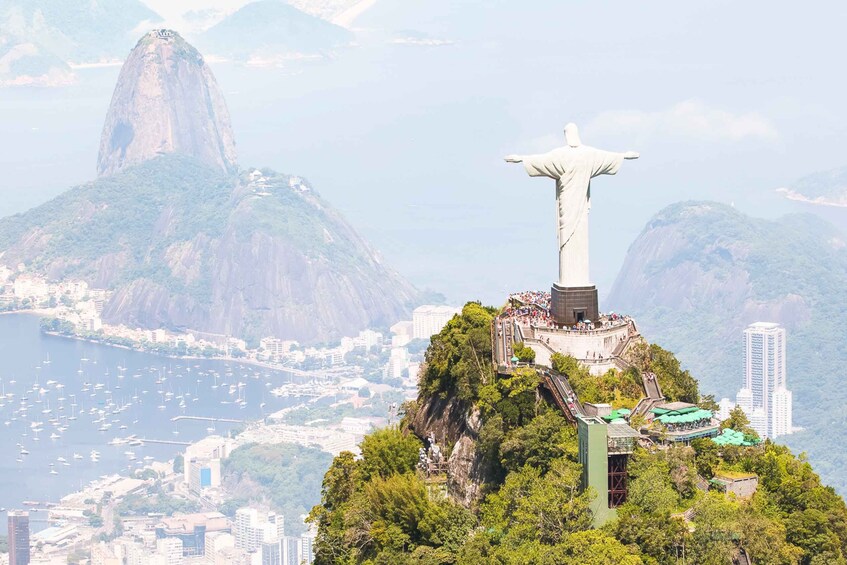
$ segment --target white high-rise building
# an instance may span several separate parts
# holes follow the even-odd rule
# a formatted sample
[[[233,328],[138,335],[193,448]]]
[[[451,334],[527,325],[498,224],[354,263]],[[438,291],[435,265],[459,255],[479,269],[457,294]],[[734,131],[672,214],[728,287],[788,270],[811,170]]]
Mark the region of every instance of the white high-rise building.
[[[256,508],[245,507],[236,510],[235,523],[233,530],[235,535],[235,548],[250,552],[254,552],[256,557],[261,563],[269,565],[277,565],[277,560],[283,553],[280,543],[285,534],[284,516],[275,512],[270,512],[261,515]]]
[[[718,403],[719,408],[718,417],[721,421],[728,419],[731,411],[736,407],[736,403],[732,402],[729,398],[722,398]]]
[[[408,350],[399,346],[398,348],[392,348],[391,350],[388,364],[386,368],[386,377],[393,379],[397,379],[402,378],[403,371],[408,367],[409,359]]]
[[[774,438],[792,433],[792,393],[784,388],[779,388],[773,392],[771,399],[772,410],[771,427],[771,437]]]
[[[253,508],[241,508],[236,510],[235,525],[235,548],[252,551],[257,548],[259,543],[258,518],[258,511]]]
[[[300,552],[301,562],[305,565],[312,565],[314,558],[314,544],[315,540],[314,536],[310,534],[307,534],[300,537]]]
[[[183,561],[183,544],[181,540],[175,537],[156,539],[156,552],[164,561],[168,565],[180,565]]]
[[[452,319],[454,315],[461,313],[461,309],[447,306],[424,305],[413,310],[413,338],[418,339],[429,339],[433,335],[439,333],[444,326]]]
[[[778,323],[757,322],[747,327],[744,331],[745,354],[744,358],[745,374],[744,386],[738,394],[737,403],[741,406],[759,436],[772,438],[791,432],[791,393],[787,390],[786,371],[786,332]],[[775,412],[775,401],[779,409]]]

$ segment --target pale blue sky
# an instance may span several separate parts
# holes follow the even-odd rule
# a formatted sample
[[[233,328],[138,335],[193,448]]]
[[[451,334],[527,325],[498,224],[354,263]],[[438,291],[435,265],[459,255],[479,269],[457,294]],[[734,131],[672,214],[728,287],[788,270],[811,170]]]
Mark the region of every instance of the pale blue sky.
[[[573,120],[581,126],[583,143],[609,149],[640,151],[641,160],[626,163],[616,178],[597,180],[592,191],[592,273],[603,295],[612,283],[627,248],[651,215],[670,202],[694,198],[733,202],[743,210],[764,217],[801,209],[777,197],[772,191],[809,172],[847,164],[843,152],[847,131],[840,54],[847,51],[843,29],[847,8],[843,3],[652,2],[648,5],[620,2],[381,0],[356,22],[359,45],[328,62],[296,65],[281,69],[247,69],[227,64],[213,65],[231,110],[242,166],[268,166],[307,177],[397,268],[417,285],[445,293],[454,303],[474,298],[496,303],[512,287],[548,287],[556,274],[553,186],[502,163],[502,155],[545,150],[560,142],[563,124]],[[11,213],[43,200],[69,186],[93,178],[99,134],[118,68],[83,72],[79,86],[49,91],[0,90],[0,120],[6,131],[0,142],[0,213]],[[433,47],[394,42],[408,37],[444,40],[448,45]],[[498,276],[507,265],[518,267],[507,277]]]

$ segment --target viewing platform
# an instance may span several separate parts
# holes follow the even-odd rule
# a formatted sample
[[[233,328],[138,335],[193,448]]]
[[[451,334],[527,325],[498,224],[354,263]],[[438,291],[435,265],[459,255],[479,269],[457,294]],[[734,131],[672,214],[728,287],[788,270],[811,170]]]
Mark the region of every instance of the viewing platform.
[[[714,418],[713,413],[709,410],[702,409],[696,405],[683,402],[672,402],[657,405],[651,409],[648,417],[650,425],[649,434],[655,441],[666,444],[689,443],[695,439],[702,438],[715,438],[720,432],[720,422]]]
[[[570,327],[559,326],[551,318],[549,308],[549,293],[531,291],[510,295],[509,305],[498,317],[495,323],[495,352],[498,362],[508,364],[512,354],[512,343],[522,343],[536,352],[535,361],[537,365],[551,366],[551,358],[555,352],[570,355],[589,368],[593,375],[602,375],[610,369],[625,370],[630,367],[624,355],[631,345],[641,339],[634,319],[614,313],[602,314],[598,320],[587,320]]]

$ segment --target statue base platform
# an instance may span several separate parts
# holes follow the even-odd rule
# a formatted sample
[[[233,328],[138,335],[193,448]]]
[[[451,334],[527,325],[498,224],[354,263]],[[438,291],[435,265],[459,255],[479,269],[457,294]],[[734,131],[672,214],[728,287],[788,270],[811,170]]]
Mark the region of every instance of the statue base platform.
[[[571,326],[577,323],[587,321],[597,321],[599,317],[599,306],[596,286],[574,287],[561,287],[554,283],[551,290],[551,316],[556,324],[564,326]]]

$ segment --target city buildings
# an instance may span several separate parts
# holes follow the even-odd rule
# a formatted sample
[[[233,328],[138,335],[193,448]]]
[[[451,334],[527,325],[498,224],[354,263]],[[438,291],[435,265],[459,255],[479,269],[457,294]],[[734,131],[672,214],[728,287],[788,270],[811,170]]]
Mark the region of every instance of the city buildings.
[[[259,511],[254,508],[246,507],[236,510],[235,527],[235,547],[250,552],[258,551],[264,545],[278,544],[284,535],[284,516],[271,512],[265,515],[260,515]],[[267,552],[271,553],[272,549],[268,547]]]
[[[100,541],[100,543],[91,547],[91,565],[123,565],[123,561],[115,552],[112,547],[108,546],[104,541]]]
[[[8,512],[8,537],[9,565],[28,565],[30,562],[30,538],[29,513],[25,511],[13,511]]]
[[[201,556],[205,554],[205,546],[207,534],[214,532],[227,532],[231,529],[228,519],[222,514],[218,512],[209,512],[205,513],[187,514],[164,518],[155,526],[156,540],[167,539],[177,539],[180,543],[180,550],[184,556]]]
[[[786,330],[777,323],[757,322],[744,329],[744,385],[737,395],[736,402],[744,411],[750,421],[751,426],[763,438],[775,438],[792,432],[792,394],[787,388],[786,373]]]
[[[233,449],[233,442],[230,438],[226,438],[216,435],[211,435],[187,447],[184,454],[184,481],[190,488],[196,492],[208,487],[220,487],[220,461],[226,458]]]
[[[156,539],[156,552],[154,562],[158,564],[167,565],[180,565],[183,560],[183,546],[182,541],[178,538],[172,537]]]
[[[461,309],[453,307],[446,306],[425,305],[417,308],[413,311],[413,339],[429,339],[433,335],[439,333],[444,326],[452,319],[454,315],[461,313]]]

